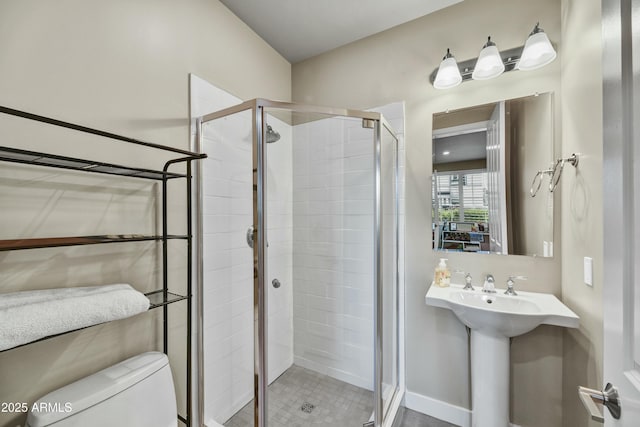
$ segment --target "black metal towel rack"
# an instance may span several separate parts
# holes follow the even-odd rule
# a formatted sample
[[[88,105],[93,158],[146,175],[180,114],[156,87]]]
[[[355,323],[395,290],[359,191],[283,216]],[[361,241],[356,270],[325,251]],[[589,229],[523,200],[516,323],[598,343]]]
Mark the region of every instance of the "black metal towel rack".
[[[186,425],[191,427],[192,413],[191,379],[192,375],[192,264],[193,258],[192,237],[192,161],[206,158],[207,155],[139,140],[100,130],[6,107],[0,106],[1,113],[72,130],[157,150],[179,154],[180,157],[168,160],[161,170],[146,169],[27,150],[4,146],[0,146],[0,161],[38,166],[162,181],[162,235],[104,235],[14,239],[0,240],[0,251],[5,251],[125,242],[154,241],[162,241],[162,288],[145,294],[151,301],[150,309],[163,307],[163,352],[168,354],[168,314],[167,305],[180,301],[186,300],[187,305],[186,358],[186,416],[178,415],[178,419]],[[168,230],[168,209],[167,204],[169,179],[186,179],[187,235],[169,235]],[[187,291],[185,296],[169,292],[168,275],[168,240],[187,240]],[[186,173],[168,172],[171,165],[186,163]],[[46,337],[39,341],[49,339],[79,330],[77,329],[62,334]]]

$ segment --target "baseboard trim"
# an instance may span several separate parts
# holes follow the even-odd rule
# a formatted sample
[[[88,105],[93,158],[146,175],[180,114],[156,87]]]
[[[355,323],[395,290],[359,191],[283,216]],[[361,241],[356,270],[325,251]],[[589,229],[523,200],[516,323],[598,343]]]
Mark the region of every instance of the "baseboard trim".
[[[416,411],[461,427],[471,427],[471,411],[465,408],[454,405],[422,395],[413,392],[407,391],[405,395],[405,403],[406,407]]]
[[[407,391],[405,394],[405,406],[410,409],[441,420],[462,427],[471,427],[471,410],[428,397],[420,394]],[[509,427],[520,427],[522,426],[510,422]]]

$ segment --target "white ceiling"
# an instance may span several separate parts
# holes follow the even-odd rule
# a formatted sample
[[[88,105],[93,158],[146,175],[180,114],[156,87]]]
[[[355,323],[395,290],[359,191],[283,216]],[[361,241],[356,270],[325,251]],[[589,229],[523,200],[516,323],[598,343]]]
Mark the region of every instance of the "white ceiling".
[[[295,63],[338,47],[415,19],[463,0],[236,0],[220,0],[228,8],[290,62]]]

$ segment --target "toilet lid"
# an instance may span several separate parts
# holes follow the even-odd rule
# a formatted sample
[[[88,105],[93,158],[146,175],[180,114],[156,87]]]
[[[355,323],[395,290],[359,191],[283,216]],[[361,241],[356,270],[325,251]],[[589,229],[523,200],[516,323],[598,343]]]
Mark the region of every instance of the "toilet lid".
[[[166,355],[159,352],[147,352],[131,358],[56,390],[42,397],[32,404],[27,419],[27,427],[45,427],[57,422],[106,400],[139,382],[161,369],[169,363]]]

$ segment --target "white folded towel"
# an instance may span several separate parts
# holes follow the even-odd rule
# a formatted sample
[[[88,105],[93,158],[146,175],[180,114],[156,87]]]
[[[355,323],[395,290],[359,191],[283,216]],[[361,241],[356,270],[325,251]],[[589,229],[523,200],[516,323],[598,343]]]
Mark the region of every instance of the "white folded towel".
[[[31,342],[42,338],[93,325],[132,316],[148,310],[150,303],[147,297],[127,284],[112,285],[27,291],[0,294],[0,351]]]

